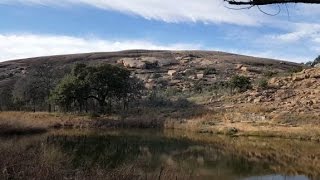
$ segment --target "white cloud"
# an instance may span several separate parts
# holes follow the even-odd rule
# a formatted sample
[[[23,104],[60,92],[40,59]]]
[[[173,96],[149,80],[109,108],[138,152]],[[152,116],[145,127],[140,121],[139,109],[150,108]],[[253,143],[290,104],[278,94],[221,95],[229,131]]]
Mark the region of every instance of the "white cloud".
[[[125,13],[137,15],[147,19],[159,20],[167,22],[193,22],[216,23],[226,23],[242,25],[255,25],[259,24],[259,19],[256,15],[252,15],[253,11],[235,11],[224,7],[224,0],[2,0],[2,3],[10,4],[15,3],[47,5],[56,5],[63,6],[73,4],[83,4],[92,6],[103,9],[118,11]]]
[[[320,24],[318,16],[320,12],[316,6],[289,6],[290,16],[289,18],[283,7],[281,14],[274,17],[268,16],[254,9],[238,11],[228,9],[223,6],[223,0],[0,0],[0,4],[10,4],[21,3],[25,5],[61,6],[72,7],[75,5],[90,6],[102,9],[115,11],[142,17],[148,19],[156,20],[174,23],[179,22],[226,23],[240,25],[262,25],[257,27],[223,26],[215,26],[225,28],[224,39],[230,31],[234,32],[227,41],[228,51],[243,54],[273,58],[278,58],[300,62],[310,58],[320,53]],[[191,44],[159,44],[143,40],[130,41],[128,40],[116,41],[65,36],[48,35],[12,34],[0,34],[0,61],[3,60],[48,55],[76,53],[106,51],[113,51],[129,49],[209,49],[203,46]],[[278,6],[274,7],[267,6],[262,9],[269,13],[273,13],[278,10]],[[239,45],[245,41],[245,45],[242,49],[236,50]],[[209,40],[201,41],[209,44],[221,42],[209,42]],[[263,29],[266,27],[271,29]],[[160,38],[157,42],[161,42]]]
[[[309,40],[307,39],[314,41],[312,40],[319,39],[320,37],[320,24],[299,23],[298,23],[295,24],[294,23],[291,32],[283,34],[273,36],[273,39],[282,41],[283,42],[294,42],[306,39]]]
[[[199,44],[185,44],[181,43],[171,44],[160,44],[142,40],[125,40],[115,41],[92,38],[82,38],[69,36],[47,35],[25,34],[0,34],[0,61],[10,60],[24,58],[43,56],[80,53],[95,52],[101,52],[116,51],[132,49],[166,50],[207,50],[222,51],[252,56],[287,60],[290,61],[299,62],[306,61],[313,58],[313,56],[309,57],[308,55],[298,57],[294,54],[289,55],[276,48],[274,50],[270,49],[267,51],[261,51],[258,49],[250,49],[218,48],[212,48]]]
[[[287,33],[268,35],[264,37],[265,43],[269,44],[269,49],[275,49],[277,52],[277,49],[281,49],[285,52],[290,56],[297,55],[295,56],[304,55],[308,58],[304,58],[304,61],[313,59],[312,56],[315,57],[320,53],[320,24],[314,23],[295,23],[290,25],[293,26],[289,28]]]
[[[314,58],[314,56],[310,55],[302,55],[298,56],[294,54],[289,54],[280,50],[281,51],[277,51],[276,49],[262,51],[257,49],[252,49],[248,50],[244,49],[239,49],[221,48],[216,48],[213,50],[216,50],[226,52],[243,55],[256,57],[273,59],[299,63],[304,62],[306,62]]]
[[[201,45],[195,44],[158,44],[143,40],[134,40],[112,41],[98,39],[92,38],[82,38],[67,36],[45,35],[19,34],[18,35],[12,34],[7,35],[5,34],[0,34],[0,61],[41,56],[53,55],[68,54],[78,53],[95,52],[115,51],[133,49],[139,49],[162,50],[169,50],[202,49]]]
[[[317,15],[320,15],[319,7],[316,5],[305,4],[301,4],[295,9],[297,10],[296,13],[300,16],[309,16],[310,18],[310,15],[315,17],[315,20],[319,20]]]

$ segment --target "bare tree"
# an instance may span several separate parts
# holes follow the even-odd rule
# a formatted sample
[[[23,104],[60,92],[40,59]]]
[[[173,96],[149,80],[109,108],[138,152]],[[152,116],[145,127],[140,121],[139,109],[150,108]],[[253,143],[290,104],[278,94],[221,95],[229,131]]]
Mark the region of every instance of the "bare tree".
[[[316,4],[320,4],[320,0],[223,0],[226,2],[230,4],[231,5],[248,5],[252,6],[265,5],[276,4],[293,3],[299,3]]]
[[[46,62],[48,63],[43,63],[35,66],[31,69],[25,77],[23,77],[16,82],[13,93],[15,101],[20,103],[24,106],[28,108],[32,105],[33,111],[36,111],[36,108],[43,110],[46,105],[49,112],[51,111],[51,104],[49,100],[50,93],[51,93],[60,77],[63,73],[57,71],[52,63]]]

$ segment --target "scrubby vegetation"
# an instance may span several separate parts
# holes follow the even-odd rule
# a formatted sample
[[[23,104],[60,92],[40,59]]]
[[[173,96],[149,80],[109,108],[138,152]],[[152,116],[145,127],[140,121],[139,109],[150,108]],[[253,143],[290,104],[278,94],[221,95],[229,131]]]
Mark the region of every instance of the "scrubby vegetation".
[[[2,89],[0,93],[1,97],[1,109],[6,110],[42,111],[46,110],[49,112],[53,111],[74,112],[93,112],[103,114],[107,112],[112,112],[112,106],[116,105],[125,109],[129,108],[129,103],[134,101],[142,96],[143,86],[139,80],[130,76],[130,72],[127,70],[116,66],[108,65],[88,66],[84,64],[77,64],[70,73],[55,70],[50,64],[45,64],[35,68],[35,70],[26,75],[26,77],[19,79],[13,88]]]
[[[230,135],[234,136],[249,135],[251,131],[259,131],[258,135],[271,134],[284,135],[279,131],[273,132],[271,126],[289,126],[296,125],[304,127],[317,122],[318,111],[316,110],[318,101],[317,94],[318,75],[317,69],[307,69],[298,73],[292,72],[300,70],[302,66],[285,62],[273,62],[263,67],[264,62],[245,62],[241,64],[230,63],[226,67],[223,60],[219,62],[215,58],[210,60],[197,57],[197,59],[188,55],[175,58],[162,61],[169,64],[155,63],[158,67],[144,66],[148,62],[159,61],[155,58],[135,57],[114,59],[114,64],[106,63],[74,63],[67,66],[57,66],[50,63],[41,63],[25,72],[21,77],[12,81],[4,88],[0,88],[0,107],[2,112],[0,116],[0,130],[6,134],[28,134],[45,132],[53,128],[113,128],[117,127],[140,128],[170,128]],[[290,116],[277,116],[284,110],[295,112]],[[304,112],[313,112],[314,116],[303,115]],[[313,120],[302,120],[310,117]],[[302,86],[307,88],[300,91]],[[21,113],[25,111],[30,113]],[[11,116],[16,118],[7,118]],[[317,135],[313,136],[318,139]]]
[[[87,66],[83,64],[77,64],[70,74],[66,75],[52,92],[51,95],[51,100],[59,105],[60,108],[68,112],[77,109],[79,113],[85,110],[85,112],[92,111],[96,111],[96,107],[99,106],[99,113],[103,114],[106,112],[112,112],[112,105],[122,103],[123,109],[127,109],[129,103],[141,97],[143,88],[143,85],[136,78],[130,77],[130,73],[129,71],[119,67],[108,65],[104,65],[95,67]]]
[[[258,88],[263,89],[267,89],[268,87],[268,80],[265,78],[260,78],[259,80],[258,78],[257,84]]]
[[[251,88],[252,86],[251,87],[251,82],[249,78],[248,77],[235,75],[235,76],[232,77],[229,83],[231,88],[232,93],[235,90],[239,92],[243,92]]]

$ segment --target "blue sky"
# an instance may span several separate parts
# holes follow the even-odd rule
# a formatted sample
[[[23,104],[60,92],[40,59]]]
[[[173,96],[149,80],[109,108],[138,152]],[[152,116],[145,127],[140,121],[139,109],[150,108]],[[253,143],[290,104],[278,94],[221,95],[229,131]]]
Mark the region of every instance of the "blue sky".
[[[226,4],[222,0],[96,0],[0,0],[0,61],[38,56],[77,53],[88,52],[114,51],[130,49],[154,49],[187,50],[193,49],[206,50],[217,50],[262,57],[274,58],[298,62],[305,62],[313,59],[320,54],[320,12],[317,5],[292,5],[270,6],[260,7],[267,13],[275,13],[282,9],[277,16],[269,16],[261,12],[255,7],[248,10],[233,10],[226,8]]]

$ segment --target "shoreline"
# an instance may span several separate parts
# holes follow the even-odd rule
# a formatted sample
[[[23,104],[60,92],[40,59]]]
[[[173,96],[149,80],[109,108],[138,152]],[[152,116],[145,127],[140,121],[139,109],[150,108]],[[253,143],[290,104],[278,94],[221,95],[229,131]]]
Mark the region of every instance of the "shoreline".
[[[225,135],[235,137],[259,137],[293,139],[312,141],[320,142],[320,128],[311,124],[301,125],[286,125],[271,123],[267,124],[268,120],[257,122],[246,122],[230,120],[226,118],[226,114],[210,114],[216,118],[220,116],[225,118],[219,122],[205,120],[212,118],[207,114],[189,120],[173,119],[166,119],[160,120],[151,118],[148,120],[144,119],[138,120],[139,117],[131,115],[125,119],[115,116],[91,117],[87,115],[64,114],[60,113],[32,112],[0,112],[0,136],[5,136],[9,137],[13,135],[28,135],[45,133],[54,129],[116,129],[120,128],[129,129],[168,129],[181,130],[187,132],[206,134],[210,134]]]

